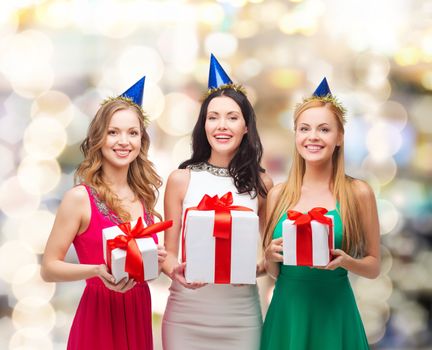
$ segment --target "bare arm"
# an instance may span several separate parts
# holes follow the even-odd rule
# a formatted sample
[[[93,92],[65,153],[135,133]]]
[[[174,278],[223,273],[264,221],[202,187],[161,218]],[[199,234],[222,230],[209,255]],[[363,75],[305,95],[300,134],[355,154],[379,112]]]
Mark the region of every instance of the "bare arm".
[[[282,237],[277,239],[273,239],[269,245],[265,250],[265,268],[267,272],[272,278],[277,279],[280,271],[280,267],[279,263],[283,261],[283,256],[279,253],[283,251],[282,244]],[[266,220],[266,224],[268,224],[271,215],[274,210],[282,189],[282,185],[280,184],[271,189],[267,197]]]
[[[266,211],[267,197],[263,197],[259,196],[258,198],[259,202],[258,212],[259,220],[259,228],[261,236],[261,240],[263,239],[264,229],[265,229],[266,217]],[[262,172],[261,177],[261,178],[267,190],[268,193],[273,186],[273,182],[271,178],[268,174]],[[258,263],[257,268],[257,276],[260,276],[265,274],[264,258]]]
[[[68,191],[65,195],[59,207],[54,224],[46,245],[42,263],[41,274],[44,280],[49,282],[72,281],[85,279],[97,276],[100,272],[100,265],[93,265],[77,264],[64,262],[65,256],[77,233],[85,230],[89,222],[90,205],[86,191],[84,187],[78,186]]]
[[[164,199],[164,212],[165,220],[173,220],[173,226],[165,231],[164,242],[167,255],[164,263],[162,267],[163,272],[170,277],[172,277],[173,270],[179,265],[178,252],[179,254],[179,243],[182,218],[182,206],[190,178],[189,170],[183,169],[178,169],[171,173],[167,181]]]
[[[86,279],[94,277],[99,277],[107,288],[119,292],[125,292],[133,287],[136,283],[132,278],[128,281],[124,279],[115,284],[113,276],[107,272],[107,268],[105,264],[96,265],[68,263],[64,261],[65,256],[76,235],[86,230],[90,220],[91,210],[87,192],[83,186],[77,186],[68,191],[65,195],[58,209],[55,221],[46,246],[43,258],[41,270],[41,275],[44,280],[48,282],[54,282],[73,281]]]
[[[369,185],[362,181],[356,179],[355,186],[355,194],[360,204],[361,202],[360,209],[361,223],[364,231],[366,245],[365,250],[365,256],[359,259],[355,259],[339,249],[334,250],[333,255],[338,256],[327,265],[327,269],[333,269],[340,266],[355,274],[368,278],[377,278],[380,272],[380,239],[378,215],[375,197],[373,192]]]

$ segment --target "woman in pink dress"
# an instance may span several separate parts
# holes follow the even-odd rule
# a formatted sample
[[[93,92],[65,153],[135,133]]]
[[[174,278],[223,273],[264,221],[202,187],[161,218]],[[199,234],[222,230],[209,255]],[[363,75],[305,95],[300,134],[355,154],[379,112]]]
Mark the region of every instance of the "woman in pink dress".
[[[151,317],[151,299],[148,284],[124,279],[115,283],[104,262],[102,240],[102,229],[142,217],[147,225],[153,223],[153,215],[161,218],[154,208],[156,201],[157,190],[162,182],[147,157],[149,138],[145,128],[146,118],[141,108],[144,77],[119,97],[109,99],[103,103],[90,125],[87,136],[81,146],[85,158],[77,169],[75,179],[79,184],[66,193],[60,205],[46,248],[43,260],[41,273],[44,280],[52,282],[86,280],[86,286],[73,322],[68,341],[68,349],[73,350],[99,349],[110,350],[118,350],[153,349]],[[67,263],[63,259],[72,243],[75,248],[81,264]],[[166,252],[162,247],[158,247],[159,264],[165,260]]]

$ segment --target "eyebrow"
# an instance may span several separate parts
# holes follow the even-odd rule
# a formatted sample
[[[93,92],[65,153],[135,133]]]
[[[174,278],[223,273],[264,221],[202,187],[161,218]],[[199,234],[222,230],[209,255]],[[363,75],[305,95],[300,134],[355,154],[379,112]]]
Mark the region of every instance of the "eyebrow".
[[[318,127],[326,125],[327,126],[331,126],[327,123],[322,123],[318,125]],[[304,125],[309,126],[311,125],[307,123],[300,123],[300,125]]]
[[[228,114],[241,114],[241,112],[239,111],[232,110],[234,111],[230,111],[226,114],[230,115]],[[219,115],[219,113],[215,111],[208,111],[207,114],[214,114]]]
[[[120,130],[120,128],[115,126],[109,126],[108,129],[111,129]],[[139,129],[139,127],[133,126],[135,127],[131,127],[127,130]]]

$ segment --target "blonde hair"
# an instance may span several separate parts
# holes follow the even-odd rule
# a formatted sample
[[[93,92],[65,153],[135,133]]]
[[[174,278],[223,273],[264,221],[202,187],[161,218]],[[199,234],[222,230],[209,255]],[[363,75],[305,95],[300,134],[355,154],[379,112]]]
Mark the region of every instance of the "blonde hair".
[[[345,174],[344,161],[344,146],[343,139],[341,145],[336,147],[332,157],[333,169],[331,188],[334,196],[340,205],[340,213],[343,225],[343,242],[342,249],[355,258],[364,255],[365,245],[365,238],[362,232],[362,227],[359,214],[359,203],[354,191],[354,179]],[[274,210],[271,214],[264,233],[263,247],[265,248],[270,244],[275,227],[282,216],[300,200],[302,184],[306,166],[305,161],[301,156],[295,146],[294,149],[293,160],[288,180],[282,185],[282,189]],[[311,108],[322,107],[330,109],[333,113],[336,119],[339,131],[344,135],[344,110],[332,103],[316,99],[308,99],[296,107],[294,114],[294,123],[296,129],[298,117],[305,111]]]
[[[139,121],[141,134],[141,147],[138,156],[129,166],[127,177],[128,184],[137,198],[145,203],[146,210],[151,214],[156,216],[161,219],[160,214],[155,211],[155,206],[158,193],[158,189],[162,184],[161,179],[154,169],[154,165],[147,158],[150,141],[149,136],[145,128],[145,117],[141,110],[135,104],[124,99],[112,99],[101,106],[89,126],[87,136],[82,143],[80,148],[84,155],[84,159],[80,164],[75,173],[75,184],[80,183],[84,183],[95,189],[100,199],[105,202],[109,209],[116,213],[121,220],[126,221],[131,221],[130,214],[123,208],[117,195],[112,191],[103,178],[102,161],[103,157],[101,149],[105,142],[107,135],[109,124],[113,115],[118,111],[130,109],[136,112]]]

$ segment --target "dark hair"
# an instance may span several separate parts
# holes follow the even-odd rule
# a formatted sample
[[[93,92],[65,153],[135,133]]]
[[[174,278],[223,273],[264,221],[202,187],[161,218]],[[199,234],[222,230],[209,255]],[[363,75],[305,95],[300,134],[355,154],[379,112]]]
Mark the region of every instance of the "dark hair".
[[[198,119],[195,125],[192,135],[192,157],[180,164],[178,168],[183,169],[190,165],[207,161],[210,157],[211,153],[211,147],[206,136],[205,127],[208,106],[211,100],[216,97],[224,96],[232,98],[239,106],[244,118],[248,132],[244,136],[236,153],[230,162],[228,167],[230,175],[233,177],[238,193],[249,193],[254,197],[257,195],[266,196],[267,190],[260,176],[266,170],[260,166],[263,150],[256,126],[256,120],[255,113],[252,106],[246,96],[242,92],[229,88],[217,90],[209,95],[202,103]]]

